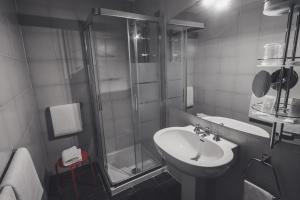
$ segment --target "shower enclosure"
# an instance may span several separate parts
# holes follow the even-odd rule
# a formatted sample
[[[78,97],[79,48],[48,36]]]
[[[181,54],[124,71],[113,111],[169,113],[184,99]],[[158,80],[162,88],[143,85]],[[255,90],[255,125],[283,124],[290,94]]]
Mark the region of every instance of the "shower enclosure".
[[[86,60],[85,61],[88,75],[97,136],[98,156],[100,166],[107,181],[110,185],[116,187],[148,172],[160,168],[162,163],[160,156],[157,153],[152,139],[155,132],[165,126],[165,122],[163,70],[161,56],[162,43],[161,39],[160,18],[141,15],[131,13],[99,8],[100,9],[94,9],[83,27],[82,35]]]

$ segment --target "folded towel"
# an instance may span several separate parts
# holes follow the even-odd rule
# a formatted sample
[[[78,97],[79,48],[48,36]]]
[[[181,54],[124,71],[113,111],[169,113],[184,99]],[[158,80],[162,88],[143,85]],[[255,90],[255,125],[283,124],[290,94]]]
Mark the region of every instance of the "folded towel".
[[[185,105],[189,108],[194,106],[194,90],[193,86],[188,86],[187,89],[187,98],[186,102],[187,100],[186,104],[188,105]]]
[[[82,127],[82,121],[81,117],[80,104],[78,103],[72,103],[74,104],[69,104],[50,107],[50,111],[52,122],[54,134],[55,137],[59,137],[68,135],[81,132],[83,128]]]
[[[11,186],[5,186],[0,192],[0,200],[17,200],[14,192]]]
[[[259,187],[250,182],[246,180],[244,180],[244,196],[243,200],[275,200],[275,197],[273,195]]]
[[[82,161],[81,149],[76,147],[77,146],[74,146],[70,148],[63,151],[62,154],[62,159],[64,166],[68,166],[77,162]]]
[[[19,148],[16,152],[12,159],[11,163],[8,169],[0,186],[1,188],[7,186],[11,186],[13,189],[18,200],[41,200],[43,193],[43,188],[41,184],[33,162],[29,152],[26,148]]]

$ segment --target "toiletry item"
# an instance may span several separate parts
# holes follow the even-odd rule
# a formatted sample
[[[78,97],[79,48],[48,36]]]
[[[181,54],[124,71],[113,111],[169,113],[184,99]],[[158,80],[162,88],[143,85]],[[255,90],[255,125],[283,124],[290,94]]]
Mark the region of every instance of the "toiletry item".
[[[10,186],[3,186],[5,187],[1,188],[0,193],[0,200],[17,200],[17,199],[14,192],[12,187]]]
[[[244,195],[243,200],[275,200],[275,197],[271,194],[263,189],[252,183],[246,180],[244,180]]]
[[[50,107],[50,111],[52,122],[54,134],[55,137],[58,137],[65,136],[81,132],[82,130],[82,121],[81,117],[80,104],[78,103],[72,103],[74,104],[70,104],[55,106]]]
[[[187,108],[193,107],[194,105],[194,90],[193,86],[188,86],[187,89],[187,100],[186,104]]]
[[[18,200],[41,200],[43,193],[43,188],[40,181],[33,162],[31,156],[29,152],[26,148],[19,148],[15,153],[10,164],[8,169],[0,186],[0,188],[7,186],[11,186],[13,189]]]
[[[76,147],[77,146],[73,146],[73,147],[67,149],[62,152],[62,159],[64,166],[68,166],[77,162],[82,161],[81,149]]]
[[[292,118],[285,118],[283,121],[286,123],[292,124],[296,123],[297,120]]]
[[[267,65],[265,66],[272,65],[282,65],[282,61],[283,60],[279,59],[283,57],[283,45],[279,43],[269,43],[271,44],[266,44],[264,47],[264,62],[263,60],[262,65]]]
[[[280,16],[288,13],[290,9],[290,2],[287,0],[265,0],[264,3],[264,7],[263,14],[267,16]]]
[[[290,110],[291,110],[291,114],[292,116],[296,116],[300,117],[300,99],[294,98],[292,98]]]
[[[264,101],[262,106],[262,110],[260,111],[267,113],[271,113],[274,107],[275,101],[275,96],[272,96],[268,95],[264,97]]]

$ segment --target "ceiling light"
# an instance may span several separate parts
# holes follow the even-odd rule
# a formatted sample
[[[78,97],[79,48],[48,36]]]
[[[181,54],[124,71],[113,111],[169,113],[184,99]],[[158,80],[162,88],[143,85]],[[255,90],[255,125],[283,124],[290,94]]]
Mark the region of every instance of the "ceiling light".
[[[229,7],[231,0],[218,0],[215,5],[216,10],[223,10]]]
[[[209,7],[213,5],[216,1],[217,0],[202,0],[202,5],[206,7]]]

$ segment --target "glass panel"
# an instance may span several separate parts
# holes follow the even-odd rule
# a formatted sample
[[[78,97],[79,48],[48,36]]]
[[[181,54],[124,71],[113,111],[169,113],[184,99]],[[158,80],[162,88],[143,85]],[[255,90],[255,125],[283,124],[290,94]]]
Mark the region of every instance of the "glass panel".
[[[185,101],[186,96],[185,94],[187,83],[186,84],[187,76],[187,67],[186,50],[187,32],[185,27],[172,25],[167,26],[166,59],[167,59],[166,66],[166,76],[167,98],[167,110],[173,109],[186,110]],[[167,119],[168,125],[171,124],[170,119]]]
[[[136,142],[136,151],[137,167],[136,172],[143,172],[158,166],[161,164],[161,160],[155,148],[153,140],[153,136],[155,132],[162,128],[162,110],[161,106],[162,99],[162,95],[161,75],[159,42],[159,24],[153,22],[129,20],[128,23],[128,28],[130,40],[131,64],[132,85],[137,93],[135,94],[136,112],[136,136],[135,134]]]
[[[95,73],[96,62],[95,58],[93,33],[92,26],[90,25],[83,30],[83,44],[85,60],[85,66],[86,66],[89,83],[89,90],[91,97],[92,101],[91,102],[92,113],[95,120],[91,123],[93,123],[95,127],[97,132],[96,137],[97,141],[95,143],[97,146],[97,157],[96,161],[99,163],[101,170],[103,170],[107,171],[107,161],[105,143],[103,132],[101,129],[101,121],[99,109],[98,92],[98,84],[96,84],[98,79],[97,74],[98,73]],[[104,177],[107,179],[104,181],[108,182],[107,177]]]
[[[107,162],[107,172],[113,184],[118,183],[127,179],[135,174],[131,172],[136,168],[135,159],[133,115],[132,108],[132,94],[129,67],[128,55],[126,19],[106,17],[100,16],[102,17],[97,17],[94,23],[94,38],[96,61],[96,67],[98,78],[99,91],[102,109],[101,110],[102,130],[104,134]]]

